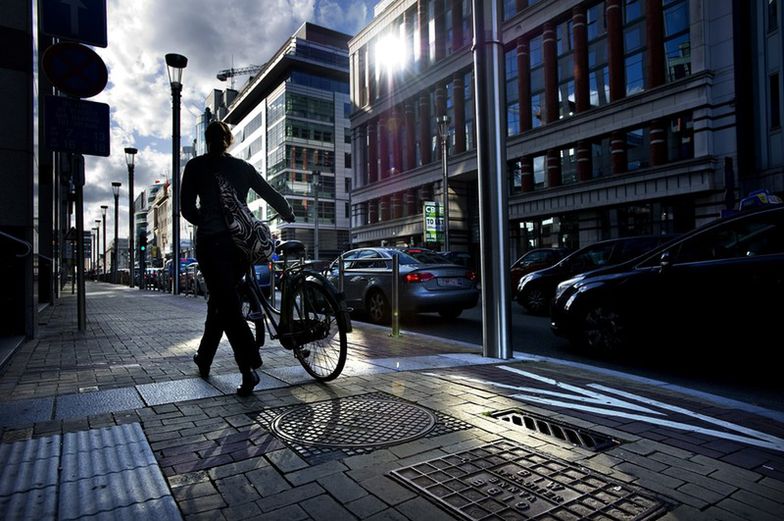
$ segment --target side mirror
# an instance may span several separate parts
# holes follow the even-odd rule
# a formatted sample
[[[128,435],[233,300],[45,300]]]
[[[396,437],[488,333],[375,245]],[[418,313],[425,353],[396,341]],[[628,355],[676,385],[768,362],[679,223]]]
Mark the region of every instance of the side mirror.
[[[662,254],[660,258],[660,266],[662,270],[665,270],[669,268],[672,264],[671,253],[667,251],[667,252],[662,253]]]

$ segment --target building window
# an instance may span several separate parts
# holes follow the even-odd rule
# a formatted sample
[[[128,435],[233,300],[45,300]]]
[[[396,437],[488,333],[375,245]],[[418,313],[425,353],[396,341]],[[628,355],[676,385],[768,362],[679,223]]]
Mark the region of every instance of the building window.
[[[466,146],[466,150],[471,150],[475,148],[474,129],[474,117],[475,111],[473,99],[474,86],[473,81],[473,72],[470,71],[464,74],[464,86],[465,98],[464,109]]]
[[[595,178],[611,174],[611,162],[610,139],[605,137],[591,143],[592,157],[591,161],[592,171],[592,177]]]
[[[545,170],[546,156],[542,155],[540,156],[536,156],[533,158],[534,180],[534,189],[540,189],[544,188],[545,176]]]
[[[544,73],[543,50],[542,46],[544,38],[540,35],[533,38],[529,41],[530,65],[531,110],[532,118],[532,128],[536,128],[541,126],[543,122],[544,82]]]
[[[668,161],[678,161],[693,158],[694,154],[693,125],[692,116],[690,113],[670,118],[667,128],[667,135]]]
[[[664,0],[663,4],[665,57],[667,81],[673,81],[688,76],[691,72],[690,49],[690,38],[688,4],[688,0]]]
[[[510,194],[520,193],[522,190],[522,166],[520,160],[508,162],[509,188]]]
[[[639,128],[631,130],[626,133],[627,167],[627,171],[631,171],[648,167],[649,165],[649,133],[647,128]]]
[[[344,167],[347,168],[352,168],[352,157],[351,153],[344,153]]]
[[[561,181],[564,185],[576,183],[577,181],[577,171],[576,167],[577,163],[576,152],[576,148],[565,148],[560,150],[561,166]]]
[[[769,80],[770,92],[770,114],[771,130],[780,129],[781,125],[781,116],[780,112],[781,108],[780,99],[779,73],[770,74]]]
[[[507,135],[512,136],[520,133],[519,91],[518,90],[519,77],[517,65],[517,56],[516,47],[505,53],[506,94],[507,110]]]
[[[768,31],[771,32],[775,31],[778,27],[778,4],[779,0],[768,0]]]
[[[562,119],[573,115],[575,111],[574,57],[573,54],[573,46],[574,42],[573,33],[573,21],[570,19],[556,25],[557,49],[558,58],[557,63],[558,84],[559,118]]]
[[[643,14],[643,0],[624,0],[624,50],[625,56],[624,65],[626,84],[626,95],[631,95],[643,90],[645,86],[645,44],[646,40],[645,21]]]
[[[588,56],[589,76],[589,100],[591,107],[598,107],[609,103],[609,76],[605,5],[603,1],[587,9]]]

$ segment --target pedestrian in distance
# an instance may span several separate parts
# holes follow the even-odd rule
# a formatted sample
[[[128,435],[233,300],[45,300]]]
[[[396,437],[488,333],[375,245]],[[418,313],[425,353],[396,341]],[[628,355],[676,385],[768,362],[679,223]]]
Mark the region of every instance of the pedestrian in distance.
[[[196,256],[209,293],[207,314],[204,331],[198,350],[193,358],[203,378],[208,376],[220,340],[225,332],[233,351],[235,360],[243,378],[237,389],[237,395],[248,396],[260,381],[256,370],[263,364],[253,335],[243,314],[238,286],[249,267],[249,262],[236,245],[224,219],[224,209],[216,175],[221,175],[234,189],[240,201],[246,201],[248,192],[251,188],[288,222],[293,222],[295,218],[292,208],[281,194],[269,185],[252,165],[226,152],[233,140],[230,128],[224,122],[214,121],[208,125],[205,134],[207,153],[192,159],[185,165],[181,189],[181,215],[196,227]]]

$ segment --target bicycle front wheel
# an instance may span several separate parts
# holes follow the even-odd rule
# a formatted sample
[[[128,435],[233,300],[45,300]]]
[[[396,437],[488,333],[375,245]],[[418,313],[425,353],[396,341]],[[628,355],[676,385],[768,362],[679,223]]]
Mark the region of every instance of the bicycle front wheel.
[[[347,323],[337,301],[330,291],[317,282],[300,279],[292,289],[294,297],[288,301],[284,312],[288,318],[287,322],[291,336],[295,341],[294,354],[306,371],[318,381],[330,381],[337,377],[344,368],[347,355]]]

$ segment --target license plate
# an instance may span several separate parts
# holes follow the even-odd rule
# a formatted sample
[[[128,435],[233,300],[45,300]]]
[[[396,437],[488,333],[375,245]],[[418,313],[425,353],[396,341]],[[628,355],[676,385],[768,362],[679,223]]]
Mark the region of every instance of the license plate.
[[[438,278],[438,286],[449,287],[461,287],[461,282],[459,278]]]

